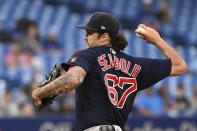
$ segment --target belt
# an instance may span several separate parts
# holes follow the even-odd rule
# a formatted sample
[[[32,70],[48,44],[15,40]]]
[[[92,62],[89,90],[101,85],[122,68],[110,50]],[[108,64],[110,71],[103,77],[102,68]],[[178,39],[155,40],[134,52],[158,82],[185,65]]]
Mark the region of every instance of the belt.
[[[121,131],[123,130],[119,127],[121,126],[115,125],[101,125],[97,126],[91,127],[83,131]]]

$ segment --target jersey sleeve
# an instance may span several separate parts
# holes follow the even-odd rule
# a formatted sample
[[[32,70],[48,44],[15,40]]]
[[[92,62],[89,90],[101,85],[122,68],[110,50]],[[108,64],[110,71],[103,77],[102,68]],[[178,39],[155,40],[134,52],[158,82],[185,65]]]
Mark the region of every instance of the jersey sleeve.
[[[171,71],[171,65],[172,67],[171,59],[151,59],[145,58],[147,59],[142,59],[140,60],[142,72],[140,75],[140,82],[139,86],[141,86],[137,89],[141,90],[152,86],[169,75]]]
[[[89,51],[87,50],[81,50],[83,51],[79,51],[73,54],[70,59],[66,62],[61,64],[62,67],[66,70],[68,70],[69,67],[75,66],[79,66],[83,68],[86,72],[90,72],[89,71],[92,67],[94,64],[93,54]]]

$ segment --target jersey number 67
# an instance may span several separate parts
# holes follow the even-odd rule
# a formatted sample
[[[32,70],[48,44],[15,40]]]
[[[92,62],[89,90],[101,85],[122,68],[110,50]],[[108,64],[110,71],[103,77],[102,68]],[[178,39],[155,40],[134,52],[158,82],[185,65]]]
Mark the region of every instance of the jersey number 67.
[[[110,100],[113,105],[117,106],[117,108],[123,108],[128,96],[132,93],[137,90],[137,83],[135,78],[123,77],[119,77],[119,79],[116,75],[108,74],[108,72],[105,76],[105,82],[108,92],[108,96]],[[120,100],[118,100],[118,95],[120,95],[115,88],[117,86],[122,89],[123,89],[125,84],[129,84],[130,86],[122,95],[120,98]],[[109,84],[109,80],[110,81],[113,83],[111,87]],[[113,98],[112,96],[113,94]]]

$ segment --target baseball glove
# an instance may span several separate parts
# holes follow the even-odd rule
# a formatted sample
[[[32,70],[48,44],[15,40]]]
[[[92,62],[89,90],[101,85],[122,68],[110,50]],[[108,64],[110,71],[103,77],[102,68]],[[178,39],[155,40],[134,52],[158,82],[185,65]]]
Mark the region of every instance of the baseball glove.
[[[59,67],[57,67],[57,64],[55,64],[50,72],[48,76],[46,76],[46,78],[38,87],[42,88],[44,86],[51,82],[57,78],[61,75],[61,72]],[[34,105],[38,111],[39,111],[45,108],[51,104],[52,104],[53,101],[57,95],[56,95],[54,96],[53,96],[42,99],[42,105],[38,107],[38,106],[35,105],[35,102]]]

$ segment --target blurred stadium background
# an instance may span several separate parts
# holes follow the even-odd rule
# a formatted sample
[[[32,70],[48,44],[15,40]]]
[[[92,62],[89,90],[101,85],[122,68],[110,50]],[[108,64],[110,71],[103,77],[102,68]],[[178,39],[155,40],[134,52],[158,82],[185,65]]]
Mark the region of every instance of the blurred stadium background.
[[[134,56],[154,58],[163,58],[162,54],[153,46],[145,43],[137,37],[134,31],[139,23],[144,23],[157,29],[165,40],[176,49],[186,61],[189,68],[188,72],[179,77],[172,77],[165,79],[157,84],[152,88],[140,93],[137,97],[131,117],[125,126],[125,130],[140,131],[152,131],[157,129],[160,131],[174,131],[182,129],[189,131],[197,131],[197,59],[197,0],[0,0],[0,131],[38,131],[61,131],[72,130],[72,126],[74,122],[73,115],[75,107],[74,102],[74,92],[58,97],[54,103],[47,109],[40,112],[35,111],[31,99],[31,91],[40,82],[44,79],[44,74],[48,74],[54,64],[67,61],[74,51],[85,48],[85,42],[83,39],[85,31],[76,29],[74,26],[78,24],[82,24],[86,23],[90,13],[96,11],[105,11],[113,14],[121,21],[121,31],[126,35],[129,42],[126,52]]]

